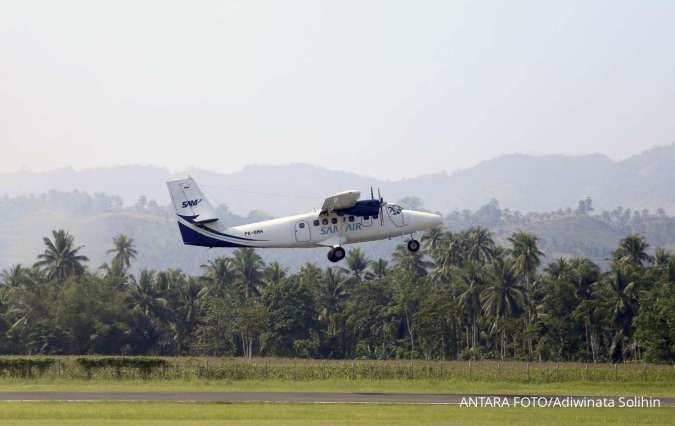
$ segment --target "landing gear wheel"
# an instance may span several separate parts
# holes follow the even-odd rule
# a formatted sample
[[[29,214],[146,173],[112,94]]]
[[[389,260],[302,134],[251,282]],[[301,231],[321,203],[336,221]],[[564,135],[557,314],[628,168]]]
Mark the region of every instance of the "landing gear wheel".
[[[345,257],[345,250],[341,247],[334,247],[328,252],[327,257],[329,261],[333,262],[337,262],[341,260]]]
[[[420,245],[419,241],[412,239],[408,241],[407,246],[408,250],[411,252],[416,252],[420,249]]]

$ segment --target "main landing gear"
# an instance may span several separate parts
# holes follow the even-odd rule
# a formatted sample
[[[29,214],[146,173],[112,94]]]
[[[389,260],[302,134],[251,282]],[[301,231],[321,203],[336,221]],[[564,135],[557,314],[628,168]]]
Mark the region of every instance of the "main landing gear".
[[[416,252],[420,249],[420,245],[419,241],[415,240],[416,239],[412,239],[407,242],[407,247],[410,252]]]
[[[332,262],[337,262],[341,260],[345,257],[346,252],[345,252],[344,248],[338,246],[331,249],[330,249],[327,255],[328,260]]]

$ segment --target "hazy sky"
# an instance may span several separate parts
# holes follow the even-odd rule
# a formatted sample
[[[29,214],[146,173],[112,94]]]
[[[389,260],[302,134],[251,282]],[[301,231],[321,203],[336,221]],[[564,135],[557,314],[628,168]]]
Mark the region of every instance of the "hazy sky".
[[[193,166],[229,172],[248,164],[303,162],[385,178],[395,178],[467,167],[486,159],[510,152],[579,154],[599,151],[617,159],[675,140],[675,1],[407,1],[244,2],[93,1],[3,1],[0,8],[0,173],[22,169],[41,170],[67,166],[78,168],[122,164],[155,164],[178,170]]]

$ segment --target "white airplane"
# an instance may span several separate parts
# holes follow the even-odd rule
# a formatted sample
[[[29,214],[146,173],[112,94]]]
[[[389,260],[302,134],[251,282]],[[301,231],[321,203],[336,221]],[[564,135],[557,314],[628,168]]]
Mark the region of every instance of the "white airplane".
[[[359,201],[360,193],[356,191],[346,191],[326,197],[320,210],[238,226],[226,227],[219,222],[214,209],[192,177],[167,181],[168,187],[178,220],[178,224],[184,244],[209,247],[300,248],[325,246],[330,248],[327,257],[332,262],[338,262],[346,256],[343,245],[354,243],[377,240],[400,236],[408,236],[407,247],[412,253],[420,249],[420,243],[415,238],[415,233],[442,224],[441,215],[405,209],[397,205],[384,202],[381,196],[375,199],[371,191],[371,199]]]

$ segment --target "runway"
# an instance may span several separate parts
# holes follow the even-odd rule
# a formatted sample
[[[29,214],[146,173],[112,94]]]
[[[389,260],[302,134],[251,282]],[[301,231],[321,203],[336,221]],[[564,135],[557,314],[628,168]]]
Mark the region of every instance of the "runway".
[[[661,407],[675,407],[675,398],[656,398],[628,396],[585,396],[551,395],[544,396],[522,395],[523,396],[413,393],[343,393],[321,392],[143,392],[73,392],[51,391],[25,391],[21,392],[0,392],[0,401],[68,401],[72,402],[99,401],[151,401],[217,403],[317,403],[424,404],[462,405],[471,406],[492,406],[496,404],[511,406],[524,406],[526,398],[533,406],[555,406],[557,398],[558,403],[576,401],[577,405],[590,401],[604,400],[605,407],[612,400],[612,406],[620,407],[622,402],[634,401],[644,407],[645,401],[658,401]]]

